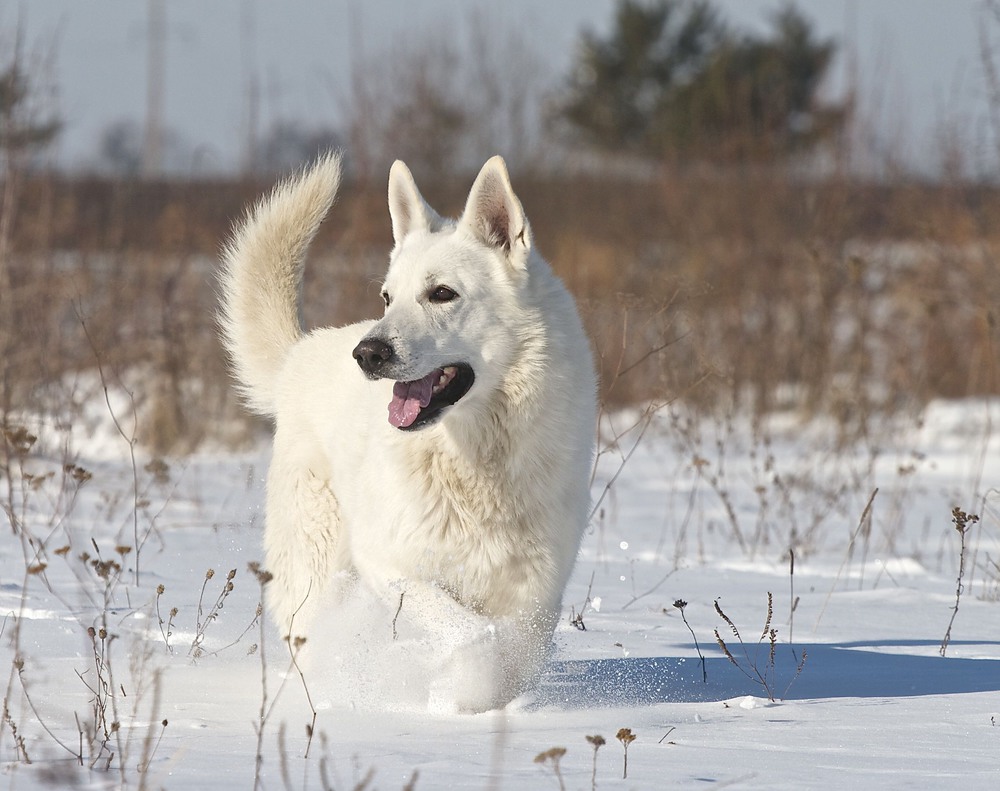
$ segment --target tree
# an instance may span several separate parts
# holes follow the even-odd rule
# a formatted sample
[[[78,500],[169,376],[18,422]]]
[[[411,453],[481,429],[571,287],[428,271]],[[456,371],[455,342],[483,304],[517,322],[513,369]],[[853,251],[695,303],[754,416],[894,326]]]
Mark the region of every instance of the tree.
[[[766,39],[732,33],[706,1],[663,0],[653,3],[621,0],[614,29],[606,41],[586,33],[560,114],[582,142],[604,149],[661,157],[674,155],[718,161],[772,160],[810,147],[835,135],[846,117],[844,105],[822,105],[817,92],[835,51],[833,42],[817,40],[808,21],[790,5],[774,15],[772,36]]]
[[[609,39],[602,40],[589,33],[584,33],[575,70],[570,79],[568,96],[561,109],[561,114],[579,134],[583,141],[607,149],[643,150],[648,147],[651,126],[669,93],[692,75],[703,71],[711,56],[725,40],[726,32],[719,18],[706,2],[686,4],[670,1],[648,4],[632,0],[622,0],[617,9],[615,26]]]
[[[134,121],[122,120],[113,123],[104,130],[100,138],[98,154],[100,166],[118,177],[135,178],[140,172],[142,161],[142,146],[143,136],[141,128]]]
[[[7,165],[44,148],[53,141],[61,128],[61,122],[53,116],[40,120],[32,104],[37,97],[35,88],[25,71],[19,50],[10,64],[0,72],[0,148],[7,156]]]
[[[278,120],[272,126],[259,147],[257,156],[251,167],[252,172],[265,174],[286,173],[315,159],[318,154],[327,150],[342,147],[343,142],[339,133],[332,128],[322,126],[306,127],[294,121]]]
[[[20,174],[32,155],[38,153],[54,140],[62,125],[52,112],[43,117],[39,110],[45,99],[40,93],[38,81],[30,78],[25,63],[20,37],[18,37],[8,64],[0,68],[0,165],[3,171],[0,192],[0,423],[4,423],[12,405],[15,389],[25,371],[37,365],[37,360],[29,359],[19,351],[25,327],[33,326],[28,313],[36,306],[23,297],[26,292],[13,274],[13,245],[16,213],[20,205]]]

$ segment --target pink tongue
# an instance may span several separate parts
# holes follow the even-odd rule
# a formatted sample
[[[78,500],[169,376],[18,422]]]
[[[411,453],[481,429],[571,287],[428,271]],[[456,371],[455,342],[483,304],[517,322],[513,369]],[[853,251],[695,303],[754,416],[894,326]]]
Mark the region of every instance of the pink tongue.
[[[422,379],[410,382],[395,382],[393,389],[393,397],[388,407],[389,417],[389,423],[395,427],[402,428],[410,426],[416,419],[421,409],[429,404],[431,399],[434,385],[441,375],[441,371],[437,370]]]

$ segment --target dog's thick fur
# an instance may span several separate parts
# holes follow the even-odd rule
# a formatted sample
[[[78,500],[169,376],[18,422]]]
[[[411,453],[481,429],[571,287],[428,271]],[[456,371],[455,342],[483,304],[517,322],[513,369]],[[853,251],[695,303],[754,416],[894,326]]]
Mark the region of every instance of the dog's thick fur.
[[[588,515],[588,486],[594,446],[596,385],[592,356],[572,298],[533,247],[530,228],[501,158],[490,159],[477,177],[460,220],[443,220],[425,203],[404,163],[396,162],[389,173],[389,207],[395,244],[382,293],[386,306],[382,319],[303,333],[298,310],[303,258],[333,200],[340,180],[340,158],[331,153],[300,176],[277,186],[236,229],[223,257],[221,331],[241,392],[250,408],[275,420],[273,456],[268,476],[265,538],[269,609],[283,634],[308,635],[317,618],[335,619],[336,588],[358,579],[395,611],[398,605],[449,656],[440,669],[440,691],[457,709],[482,710],[504,705],[530,685],[546,654]],[[322,646],[311,645],[314,662]]]

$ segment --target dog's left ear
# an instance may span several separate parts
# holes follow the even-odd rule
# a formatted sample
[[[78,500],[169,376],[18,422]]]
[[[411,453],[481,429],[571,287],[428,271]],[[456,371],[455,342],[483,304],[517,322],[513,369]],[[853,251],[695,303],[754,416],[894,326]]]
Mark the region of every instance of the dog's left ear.
[[[407,234],[418,230],[431,231],[439,229],[442,224],[441,218],[426,202],[419,191],[408,167],[402,161],[396,160],[390,169],[388,184],[388,203],[394,240],[397,246]]]
[[[521,204],[512,189],[506,165],[502,157],[494,156],[484,165],[471,189],[459,226],[470,232],[486,245],[499,249],[504,253],[512,267],[522,270],[526,268],[531,245],[530,229]]]

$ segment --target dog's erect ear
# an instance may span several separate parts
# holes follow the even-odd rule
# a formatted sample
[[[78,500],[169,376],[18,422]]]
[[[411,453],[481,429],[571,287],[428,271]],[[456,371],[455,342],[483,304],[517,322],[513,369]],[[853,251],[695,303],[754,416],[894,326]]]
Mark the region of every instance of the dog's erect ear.
[[[512,189],[507,169],[501,156],[493,156],[482,168],[470,192],[459,226],[477,236],[484,243],[503,251],[514,268],[525,269],[531,245],[530,229],[521,204]]]
[[[388,203],[394,240],[397,246],[401,243],[402,239],[411,232],[419,230],[429,231],[438,229],[442,223],[441,218],[426,202],[420,193],[409,169],[402,161],[396,160],[390,169],[388,185]]]

